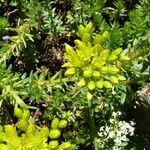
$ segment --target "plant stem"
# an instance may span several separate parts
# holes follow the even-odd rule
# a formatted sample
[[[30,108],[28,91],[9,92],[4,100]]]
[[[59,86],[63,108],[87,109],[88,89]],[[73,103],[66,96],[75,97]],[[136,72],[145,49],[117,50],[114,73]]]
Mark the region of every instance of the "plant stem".
[[[88,100],[87,98],[88,103],[89,113],[90,119],[89,123],[92,134],[92,138],[94,143],[94,150],[98,150],[97,142],[96,139],[97,141],[96,134],[96,127],[95,123],[94,114],[92,107],[91,100]]]

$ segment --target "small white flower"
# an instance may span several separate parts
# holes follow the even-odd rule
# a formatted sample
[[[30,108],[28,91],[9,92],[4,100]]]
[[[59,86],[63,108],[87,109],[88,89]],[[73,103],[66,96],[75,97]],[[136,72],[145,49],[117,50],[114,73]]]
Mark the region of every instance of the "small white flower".
[[[113,131],[109,132],[107,139],[108,138],[109,139],[110,138],[111,139],[115,137],[115,135],[114,131]]]
[[[101,128],[100,126],[100,131],[104,131],[104,126],[102,126]]]
[[[116,146],[120,146],[122,143],[121,138],[120,137],[116,137],[116,139],[114,139],[114,142]]]
[[[109,133],[109,127],[107,126],[106,125],[105,132]]]
[[[111,118],[110,117],[110,122],[111,124],[114,123],[115,120]]]
[[[98,132],[98,136],[101,137],[103,136],[103,132]]]
[[[134,134],[134,127],[135,123],[132,121],[129,122],[131,123],[128,123],[124,121],[119,121],[119,117],[122,113],[119,111],[115,112],[112,113],[112,118],[109,119],[108,124],[105,125],[100,128],[100,132],[98,134],[99,137],[101,142],[99,144],[100,149],[103,149],[111,139],[112,140],[114,141],[114,144],[112,148],[114,150],[122,150],[122,144],[123,142],[127,142],[128,140],[127,135],[133,136]]]

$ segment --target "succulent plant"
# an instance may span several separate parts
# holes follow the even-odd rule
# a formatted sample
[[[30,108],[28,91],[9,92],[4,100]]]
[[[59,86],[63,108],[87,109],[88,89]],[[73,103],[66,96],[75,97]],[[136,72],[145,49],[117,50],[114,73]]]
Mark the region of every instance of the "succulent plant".
[[[67,127],[68,122],[64,119],[59,120],[58,118],[54,118],[52,121],[50,130],[49,128],[45,126],[41,127],[37,126],[33,120],[32,124],[29,118],[30,118],[30,111],[28,110],[22,110],[19,108],[18,108],[14,110],[14,113],[18,118],[19,119],[16,125],[9,125],[9,124],[4,126],[4,130],[2,126],[0,126],[0,149],[5,150],[21,150],[19,149],[26,150],[31,150],[31,149],[35,150],[39,149],[40,150],[55,150],[59,149],[66,150],[70,148],[71,147],[71,143],[66,141],[64,142],[60,142],[59,139],[60,135],[61,137],[61,132],[60,130]],[[24,113],[24,117],[20,116],[20,112],[22,112]],[[19,116],[18,114],[19,111]]]
[[[126,55],[122,48],[118,48],[114,50],[110,50],[106,45],[107,40],[109,40],[109,34],[106,30],[105,32],[101,34],[97,34],[92,39],[92,23],[90,23],[85,26],[80,25],[77,34],[80,38],[82,40],[76,39],[75,42],[76,46],[76,50],[71,46],[67,44],[65,45],[66,51],[64,57],[65,55],[66,62],[63,66],[63,67],[67,67],[67,69],[65,73],[66,76],[72,77],[76,77],[78,78],[77,85],[81,88],[85,86],[91,91],[97,88],[112,88],[112,86],[118,84],[122,81],[126,79],[121,71],[121,66],[123,65],[130,60],[128,56],[126,56]]]

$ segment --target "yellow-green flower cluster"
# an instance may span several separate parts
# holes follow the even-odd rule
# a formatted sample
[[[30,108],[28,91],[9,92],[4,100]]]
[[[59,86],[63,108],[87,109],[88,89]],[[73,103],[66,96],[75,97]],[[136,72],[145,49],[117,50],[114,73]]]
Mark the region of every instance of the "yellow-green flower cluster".
[[[109,40],[109,35],[107,31],[102,34],[96,34],[94,38],[92,38],[92,24],[90,23],[85,27],[81,26],[80,24],[77,35],[80,36],[81,40],[75,40],[76,47],[75,51],[72,46],[66,44],[66,49],[65,58],[67,62],[62,66],[67,67],[67,69],[65,73],[66,76],[70,76],[71,77],[75,76],[79,79],[78,80],[77,86],[82,87],[87,86],[89,90],[93,90],[96,88],[100,88],[100,89],[104,87],[107,88],[112,88],[113,85],[117,84],[121,81],[126,80],[126,78],[122,75],[121,70],[121,65],[126,62],[130,60],[129,59],[125,54],[122,48],[118,48],[112,51],[104,46],[106,41]]]
[[[18,117],[19,120],[17,124],[15,125],[5,125],[4,128],[4,130],[2,126],[0,126],[0,149],[3,150],[49,150],[66,150],[70,148],[71,147],[71,143],[67,141],[60,144],[58,140],[61,135],[61,129],[66,128],[68,123],[65,119],[59,120],[58,118],[54,118],[52,121],[50,130],[48,127],[38,127],[34,122],[34,120],[31,124],[29,120],[30,116],[30,112],[27,110],[22,111],[21,109],[17,108],[15,108],[14,113],[15,116]]]

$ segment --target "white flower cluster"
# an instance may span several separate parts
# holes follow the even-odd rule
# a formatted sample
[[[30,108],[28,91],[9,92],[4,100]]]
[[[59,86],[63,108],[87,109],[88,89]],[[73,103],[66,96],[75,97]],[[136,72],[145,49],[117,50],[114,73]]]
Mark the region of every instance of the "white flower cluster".
[[[134,134],[134,127],[135,123],[132,121],[129,122],[131,123],[128,123],[124,121],[119,121],[119,117],[121,114],[121,112],[117,111],[119,112],[114,112],[113,111],[112,116],[108,122],[105,126],[100,127],[100,132],[98,132],[99,139],[98,137],[97,141],[99,144],[99,149],[107,149],[116,150],[120,150],[128,144],[129,138],[128,140],[127,136],[133,136]]]

